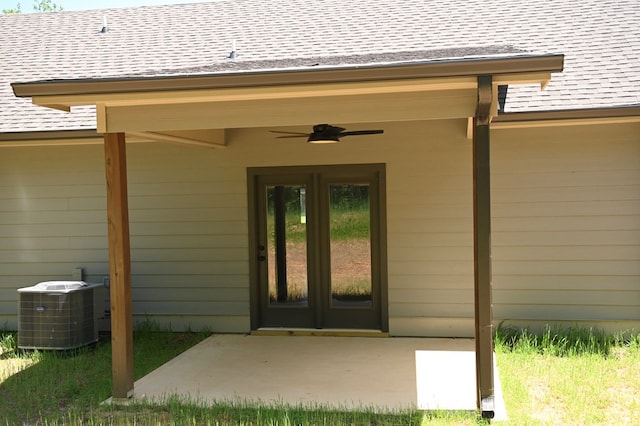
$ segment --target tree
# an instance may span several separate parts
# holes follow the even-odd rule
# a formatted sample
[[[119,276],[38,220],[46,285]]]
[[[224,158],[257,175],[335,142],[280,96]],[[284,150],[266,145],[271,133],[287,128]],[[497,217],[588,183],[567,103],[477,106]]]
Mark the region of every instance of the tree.
[[[16,7],[17,8],[11,9],[5,9],[1,12],[4,14],[10,14],[21,13],[21,6],[19,2]]]
[[[51,0],[38,0],[34,2],[33,7],[35,12],[51,12],[62,11],[63,7],[55,3]]]
[[[36,12],[54,12],[63,10],[63,6],[59,5],[51,0],[38,0],[33,2],[33,10]],[[8,14],[21,13],[21,5],[19,2],[15,8],[11,9],[5,9],[1,12],[4,14]]]

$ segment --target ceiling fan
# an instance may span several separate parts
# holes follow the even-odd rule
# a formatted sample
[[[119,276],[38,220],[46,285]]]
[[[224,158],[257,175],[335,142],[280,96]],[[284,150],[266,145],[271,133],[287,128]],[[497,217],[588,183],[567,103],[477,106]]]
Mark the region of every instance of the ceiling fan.
[[[348,131],[344,128],[326,124],[313,125],[313,132],[309,133],[278,131],[270,131],[273,133],[283,134],[276,138],[293,138],[306,137],[308,143],[334,143],[339,142],[339,138],[341,137],[357,135],[361,135],[382,134],[384,130],[370,130]]]

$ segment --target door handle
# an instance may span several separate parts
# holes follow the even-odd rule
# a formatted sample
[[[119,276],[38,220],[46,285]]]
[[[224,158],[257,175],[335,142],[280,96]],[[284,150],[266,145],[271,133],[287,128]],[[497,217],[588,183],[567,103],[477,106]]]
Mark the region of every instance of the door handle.
[[[258,255],[258,260],[260,261],[264,261],[266,260],[266,256],[264,255]]]

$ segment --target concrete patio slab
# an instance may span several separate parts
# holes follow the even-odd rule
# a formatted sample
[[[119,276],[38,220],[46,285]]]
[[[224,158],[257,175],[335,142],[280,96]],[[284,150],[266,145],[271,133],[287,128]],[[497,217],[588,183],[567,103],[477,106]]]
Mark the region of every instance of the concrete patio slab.
[[[215,401],[236,401],[314,405],[318,404],[343,409],[363,407],[385,410],[393,410],[409,408],[430,409],[475,410],[475,364],[474,343],[472,339],[334,337],[302,336],[213,335],[139,380],[135,383],[134,398],[159,401],[175,395],[202,403],[211,403]],[[507,418],[499,379],[496,368],[496,419]]]

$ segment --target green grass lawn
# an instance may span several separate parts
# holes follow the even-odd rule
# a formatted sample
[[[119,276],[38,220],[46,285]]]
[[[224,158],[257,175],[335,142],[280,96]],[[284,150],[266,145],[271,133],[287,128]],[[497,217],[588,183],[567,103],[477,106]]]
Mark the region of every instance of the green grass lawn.
[[[171,398],[160,406],[137,403],[126,406],[100,404],[110,396],[111,386],[110,342],[104,341],[93,347],[66,354],[54,352],[20,352],[15,349],[15,333],[0,332],[0,425],[166,425],[361,425],[470,425],[483,423],[474,412],[428,412],[410,411],[383,415],[372,411],[340,412],[318,407],[254,406],[243,404],[216,404],[212,408]],[[547,330],[539,335],[518,331],[500,329],[496,339],[496,350],[499,370],[509,417],[508,425],[599,424],[634,425],[640,416],[640,334],[625,339],[587,330]],[[161,330],[152,324],[146,324],[136,330],[134,337],[135,377],[140,377],[206,337],[208,333],[173,333]]]
[[[640,335],[610,336],[600,332],[586,329],[556,330],[547,327],[541,334],[535,335],[520,331],[507,330],[503,333],[499,330],[496,345],[497,361],[509,418],[509,425],[583,425],[590,424],[613,425],[640,425]]]

